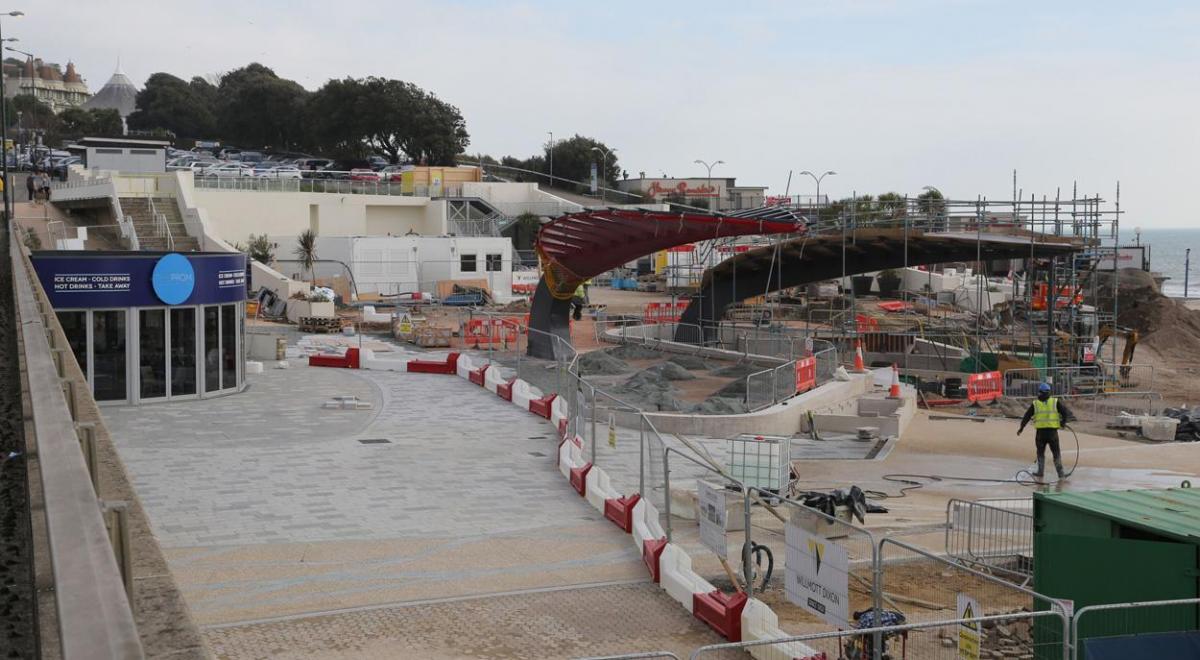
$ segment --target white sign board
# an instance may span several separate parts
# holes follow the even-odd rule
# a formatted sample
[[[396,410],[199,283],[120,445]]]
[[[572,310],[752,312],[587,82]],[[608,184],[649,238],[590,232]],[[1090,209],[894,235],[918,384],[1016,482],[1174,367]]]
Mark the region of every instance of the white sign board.
[[[701,542],[723,559],[727,558],[726,521],[727,513],[725,503],[725,496],[723,491],[704,481],[699,481],[698,486],[698,514]]]
[[[786,571],[785,594],[789,601],[816,615],[830,625],[845,629],[852,627],[849,618],[849,560],[845,548],[806,530],[794,518],[786,527]]]
[[[959,622],[957,634],[957,656],[959,660],[980,660],[980,647],[982,635],[980,630],[981,624],[977,622]],[[968,619],[983,616],[983,610],[975,599],[966,594],[959,592],[956,596],[956,605],[957,619]]]

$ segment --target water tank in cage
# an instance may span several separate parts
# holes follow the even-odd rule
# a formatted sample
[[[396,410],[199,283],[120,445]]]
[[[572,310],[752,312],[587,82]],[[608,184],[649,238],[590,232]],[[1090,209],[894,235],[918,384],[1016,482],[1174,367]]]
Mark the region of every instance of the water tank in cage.
[[[790,437],[741,434],[729,440],[728,449],[728,464],[731,476],[747,486],[778,492],[786,488],[790,477]]]

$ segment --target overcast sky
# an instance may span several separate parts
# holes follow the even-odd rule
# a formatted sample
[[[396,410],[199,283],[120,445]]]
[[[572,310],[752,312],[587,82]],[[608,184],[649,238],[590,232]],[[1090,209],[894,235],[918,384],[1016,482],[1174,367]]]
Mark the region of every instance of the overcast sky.
[[[412,81],[462,109],[471,137],[470,153],[527,156],[537,152],[552,130],[557,138],[582,133],[613,145],[629,175],[702,176],[695,159],[726,161],[714,171],[783,194],[790,170],[838,171],[822,183],[822,193],[918,193],[929,184],[956,198],[1010,198],[1013,168],[1025,193],[1069,195],[1071,186],[1112,199],[1120,179],[1125,228],[1195,226],[1186,204],[1195,183],[1200,79],[1200,2],[986,2],[927,0],[799,0],[771,2],[517,2],[297,1],[60,0],[52,2],[10,2],[29,15],[3,21],[4,35],[19,37],[19,46],[51,61],[73,60],[94,92],[111,75],[119,56],[123,70],[139,85],[153,72],[166,71],[185,78],[223,72],[256,60],[313,90],[332,77],[377,75]],[[792,177],[791,194],[812,194],[812,180]]]

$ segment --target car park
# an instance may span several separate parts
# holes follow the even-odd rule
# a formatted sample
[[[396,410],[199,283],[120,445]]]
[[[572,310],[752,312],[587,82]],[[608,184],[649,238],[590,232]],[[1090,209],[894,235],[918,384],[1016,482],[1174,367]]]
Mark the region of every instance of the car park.
[[[204,176],[208,177],[227,178],[248,177],[253,175],[253,169],[248,167],[243,164],[235,162],[217,164],[204,170]]]
[[[376,182],[380,181],[380,176],[378,172],[365,168],[355,168],[350,170],[349,175],[349,179],[352,181],[367,181]]]

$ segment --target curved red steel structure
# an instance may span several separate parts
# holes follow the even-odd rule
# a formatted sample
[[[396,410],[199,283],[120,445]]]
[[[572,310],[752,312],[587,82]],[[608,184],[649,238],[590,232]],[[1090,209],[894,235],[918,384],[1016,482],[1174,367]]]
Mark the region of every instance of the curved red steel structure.
[[[570,300],[578,286],[587,279],[654,252],[699,241],[738,236],[802,233],[806,230],[804,218],[794,214],[771,209],[740,215],[721,215],[614,209],[597,209],[561,216],[543,226],[539,232],[536,247],[543,273],[532,301],[530,327],[543,333],[555,334],[569,342],[569,324]],[[528,354],[533,357],[554,358],[553,340],[546,334],[530,333]]]

